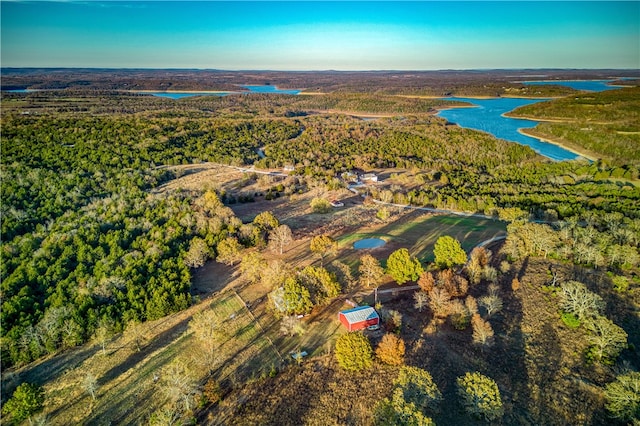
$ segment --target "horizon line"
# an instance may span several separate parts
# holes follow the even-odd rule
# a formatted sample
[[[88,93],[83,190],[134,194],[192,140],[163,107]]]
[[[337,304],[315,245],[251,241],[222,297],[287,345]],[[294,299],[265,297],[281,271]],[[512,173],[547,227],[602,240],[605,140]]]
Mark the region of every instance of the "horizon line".
[[[621,67],[601,68],[559,67],[517,67],[461,68],[419,69],[321,69],[311,69],[307,70],[301,69],[259,69],[255,68],[239,69],[211,68],[183,67],[111,67],[107,66],[103,67],[89,66],[1,66],[0,70],[36,70],[40,69],[47,70],[164,70],[187,71],[211,71],[234,72],[337,72],[429,72],[452,71],[499,71],[503,70],[507,71],[524,70],[558,70],[563,71],[567,70],[580,71],[600,71],[611,70],[634,71],[640,73],[639,68],[625,68]]]

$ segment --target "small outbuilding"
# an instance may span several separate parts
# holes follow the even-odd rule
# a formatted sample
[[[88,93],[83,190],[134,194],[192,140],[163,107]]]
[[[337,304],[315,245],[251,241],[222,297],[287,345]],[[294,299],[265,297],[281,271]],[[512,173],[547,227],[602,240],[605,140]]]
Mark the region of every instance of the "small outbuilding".
[[[348,331],[357,331],[371,326],[375,326],[379,325],[379,315],[373,307],[367,306],[362,306],[339,312],[339,321],[346,327]]]

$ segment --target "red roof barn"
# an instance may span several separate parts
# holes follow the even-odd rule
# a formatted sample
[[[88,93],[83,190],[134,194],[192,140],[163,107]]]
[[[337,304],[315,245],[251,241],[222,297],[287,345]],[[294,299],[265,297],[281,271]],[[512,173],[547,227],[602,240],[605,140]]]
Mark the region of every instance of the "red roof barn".
[[[339,321],[346,327],[348,331],[354,331],[363,329],[370,326],[379,324],[379,317],[374,308],[367,306],[363,306],[339,312]]]

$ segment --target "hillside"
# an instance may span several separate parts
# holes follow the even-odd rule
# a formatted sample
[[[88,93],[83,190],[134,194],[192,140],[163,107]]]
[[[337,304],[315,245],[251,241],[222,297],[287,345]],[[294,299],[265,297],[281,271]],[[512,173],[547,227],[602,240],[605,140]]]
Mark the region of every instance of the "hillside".
[[[43,403],[28,412],[54,425],[81,424],[394,424],[404,417],[440,424],[477,424],[479,416],[495,424],[623,424],[637,414],[616,412],[607,389],[640,369],[638,310],[640,306],[640,215],[637,165],[581,161],[551,162],[528,148],[453,125],[433,114],[453,102],[425,98],[335,91],[324,95],[240,95],[170,100],[112,90],[63,90],[2,94],[2,239],[1,248],[3,423],[20,423],[16,402],[28,383],[42,391]],[[337,314],[355,304],[375,306],[382,319],[381,329],[363,331],[373,356],[360,371],[345,371],[340,343],[349,337]],[[458,377],[476,371],[496,386],[494,412],[483,412],[461,402]],[[617,90],[620,113],[607,115],[634,121],[636,89]],[[367,238],[382,239],[383,247],[356,251],[353,242]],[[463,86],[481,87],[493,73],[476,78],[466,75]],[[378,350],[385,340],[405,349],[403,356]],[[588,94],[602,104],[609,98]],[[363,87],[377,84],[375,75]]]

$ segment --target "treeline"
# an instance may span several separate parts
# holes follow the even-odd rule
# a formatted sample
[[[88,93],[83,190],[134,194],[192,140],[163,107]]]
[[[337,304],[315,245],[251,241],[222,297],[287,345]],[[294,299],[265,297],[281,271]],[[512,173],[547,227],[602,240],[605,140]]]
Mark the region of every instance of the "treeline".
[[[441,120],[432,117],[420,118],[401,118],[385,120],[378,122],[365,122],[341,115],[330,116],[308,117],[299,120],[305,125],[305,132],[293,140],[277,142],[266,146],[267,158],[259,161],[258,165],[279,167],[286,164],[295,164],[303,167],[306,174],[324,175],[328,172],[339,173],[355,168],[398,167],[415,167],[424,169],[469,166],[475,169],[493,168],[501,164],[514,164],[536,158],[535,153],[528,147],[499,140],[487,134],[447,125]]]
[[[593,212],[607,213],[619,212],[630,218],[640,218],[640,210],[637,203],[640,198],[640,189],[630,183],[624,184],[607,180],[608,172],[600,167],[579,162],[562,162],[558,163],[532,163],[499,167],[480,173],[467,169],[461,168],[425,175],[424,179],[437,179],[412,190],[399,190],[383,196],[383,192],[372,192],[375,197],[384,201],[392,200],[396,203],[482,213],[510,220],[519,216],[537,220],[554,221]]]

